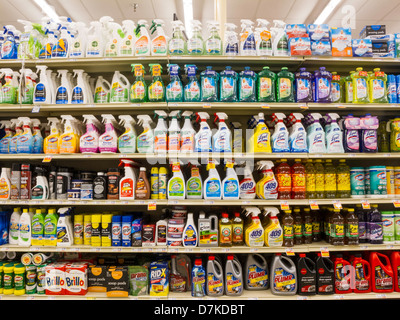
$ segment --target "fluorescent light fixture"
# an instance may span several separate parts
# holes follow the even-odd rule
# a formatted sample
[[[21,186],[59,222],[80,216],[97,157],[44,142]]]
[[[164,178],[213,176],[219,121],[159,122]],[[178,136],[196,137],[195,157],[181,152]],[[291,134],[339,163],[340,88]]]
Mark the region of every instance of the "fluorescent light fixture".
[[[324,23],[327,18],[331,15],[334,10],[341,1],[342,0],[330,0],[329,2],[323,10],[315,21],[314,24],[320,24]]]
[[[59,22],[60,20],[58,15],[55,11],[54,8],[47,3],[46,0],[34,0],[34,1],[42,10],[46,15],[56,22]]]
[[[192,37],[193,32],[191,22],[193,19],[193,5],[192,0],[181,0],[183,1],[184,17],[184,21],[186,33],[189,39]]]

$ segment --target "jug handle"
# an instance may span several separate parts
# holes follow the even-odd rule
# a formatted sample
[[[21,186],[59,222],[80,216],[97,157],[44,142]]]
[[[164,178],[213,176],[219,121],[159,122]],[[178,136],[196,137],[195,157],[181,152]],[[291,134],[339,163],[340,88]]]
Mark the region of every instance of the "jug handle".
[[[111,85],[107,80],[103,79],[103,83],[105,83],[108,87],[107,91],[108,90],[110,90],[111,86]]]
[[[126,84],[124,85],[129,85],[129,80],[122,74],[120,74],[120,78],[125,81]]]

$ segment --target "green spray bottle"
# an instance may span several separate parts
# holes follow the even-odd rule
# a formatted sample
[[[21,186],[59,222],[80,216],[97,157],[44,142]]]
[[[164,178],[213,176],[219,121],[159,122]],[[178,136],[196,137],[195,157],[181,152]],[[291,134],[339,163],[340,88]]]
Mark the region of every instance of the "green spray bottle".
[[[166,87],[166,101],[169,102],[182,102],[183,100],[183,86],[179,75],[180,67],[176,64],[168,64],[168,71],[170,75],[170,82]]]
[[[202,37],[202,33],[201,22],[197,20],[192,20],[192,27],[193,33],[192,37],[188,40],[187,45],[187,51],[189,55],[203,55],[205,50],[204,49],[204,42]]]
[[[22,79],[21,83],[21,87],[22,88],[18,89],[17,102],[23,104],[33,104],[33,97],[35,85],[34,81],[36,81],[37,77],[37,76],[32,70],[28,69],[21,69],[20,71],[21,79]]]
[[[368,82],[367,83],[368,78],[368,74],[367,71],[363,71],[363,67],[358,67],[360,68],[356,68],[356,72],[352,74],[351,75],[353,87],[353,103],[361,104],[370,102],[369,101]]]
[[[207,55],[221,55],[222,53],[222,42],[221,38],[219,34],[219,23],[216,21],[208,21],[207,24],[208,24],[209,34],[210,34],[205,43],[205,51]]]
[[[135,76],[135,80],[130,89],[130,101],[133,102],[142,103],[147,101],[147,86],[144,77],[145,70],[142,64],[132,64],[132,72],[133,72]]]
[[[148,98],[150,102],[161,102],[165,101],[165,87],[161,76],[162,70],[162,68],[160,64],[149,64],[151,75],[152,73],[152,81],[148,88]]]
[[[183,24],[180,20],[176,20],[171,22],[173,30],[172,38],[169,40],[168,47],[168,53],[171,55],[185,55],[187,52],[187,44],[183,35],[184,28]]]
[[[1,88],[0,93],[0,103],[5,104],[15,104],[17,101],[18,79],[19,73],[12,70],[8,68],[2,68],[4,69],[0,69],[0,80],[4,75],[4,78],[5,82]]]
[[[294,95],[294,77],[293,73],[289,72],[287,67],[282,67],[280,72],[277,75],[277,84],[276,88],[277,92],[277,102],[295,102]]]
[[[371,75],[368,80],[369,84],[369,90],[370,102],[373,103],[388,103],[387,90],[387,76],[384,72],[379,69],[381,68],[376,68],[372,70],[374,71]]]
[[[257,85],[257,98],[259,102],[276,102],[276,95],[275,91],[276,83],[276,74],[270,70],[271,69],[267,66],[262,68],[264,69],[259,73],[258,72]]]
[[[185,71],[187,76],[188,82],[186,86],[184,88],[184,101],[187,102],[200,102],[201,100],[201,95],[200,84],[196,76],[197,71],[197,67],[194,65],[185,65]]]

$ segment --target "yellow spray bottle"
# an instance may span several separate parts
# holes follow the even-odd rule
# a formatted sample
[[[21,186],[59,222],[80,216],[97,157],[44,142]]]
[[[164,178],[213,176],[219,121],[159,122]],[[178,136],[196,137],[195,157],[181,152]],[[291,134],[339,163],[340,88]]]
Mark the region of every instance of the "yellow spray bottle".
[[[257,124],[254,133],[249,139],[249,148],[250,148],[248,152],[252,152],[256,153],[261,152],[270,153],[272,152],[271,145],[271,137],[270,132],[265,122],[263,113],[259,113],[258,115]]]
[[[77,121],[77,119],[70,115],[61,115],[62,121],[63,124],[65,121],[64,132],[64,133],[60,135],[59,142],[59,150],[60,154],[67,153],[77,153],[79,149],[79,138],[78,133],[76,130],[75,125]]]
[[[264,242],[266,246],[271,247],[278,247],[282,246],[283,242],[283,230],[280,224],[279,220],[277,216],[279,213],[279,209],[275,207],[263,207],[263,211],[264,217],[269,217],[268,222],[264,226]]]
[[[61,131],[60,128],[60,122],[58,118],[53,117],[49,117],[48,119],[47,117],[48,123],[50,127],[50,133],[44,140],[44,153],[47,154],[58,154],[59,152],[59,139]]]
[[[245,242],[247,246],[252,247],[259,247],[264,245],[264,230],[262,226],[261,222],[259,218],[259,214],[261,213],[260,209],[256,207],[245,207],[245,211],[250,213],[251,215],[251,222],[247,227],[245,230]]]
[[[263,175],[262,179],[259,180],[256,185],[256,194],[259,199],[278,199],[278,183],[276,179],[272,170],[274,166],[273,161],[257,161],[258,169],[262,170]]]

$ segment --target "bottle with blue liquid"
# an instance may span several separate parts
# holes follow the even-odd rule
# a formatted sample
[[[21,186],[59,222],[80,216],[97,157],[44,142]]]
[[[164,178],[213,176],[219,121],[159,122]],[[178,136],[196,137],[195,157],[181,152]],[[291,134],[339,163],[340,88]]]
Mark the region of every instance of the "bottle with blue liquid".
[[[390,75],[387,75],[387,91],[388,99],[389,103],[394,104],[398,103],[397,94],[396,76],[392,74],[388,74]]]
[[[214,70],[213,70],[211,66],[207,66],[205,71],[201,72],[200,78],[201,86],[201,101],[204,102],[217,102],[218,100],[218,94],[219,74]]]
[[[315,87],[314,86],[315,94],[315,102],[320,103],[324,103],[331,102],[331,87],[332,75],[330,72],[326,71],[325,67],[320,67],[319,70],[315,71],[314,75],[315,81],[314,79]]]
[[[306,71],[306,68],[300,68],[300,71],[295,74],[296,97],[296,102],[313,102],[313,93],[312,82],[313,76],[310,72]]]
[[[183,100],[183,86],[179,75],[180,67],[176,64],[168,64],[168,69],[170,76],[170,82],[166,87],[166,101],[169,102],[182,102]]]
[[[255,102],[256,100],[256,88],[257,74],[248,67],[245,67],[245,68],[239,75],[238,89],[239,95],[239,101],[242,102]]]
[[[185,65],[185,71],[187,76],[188,82],[185,86],[184,89],[184,101],[187,102],[200,102],[201,100],[201,93],[200,84],[196,76],[197,71],[197,67],[194,65]]]

